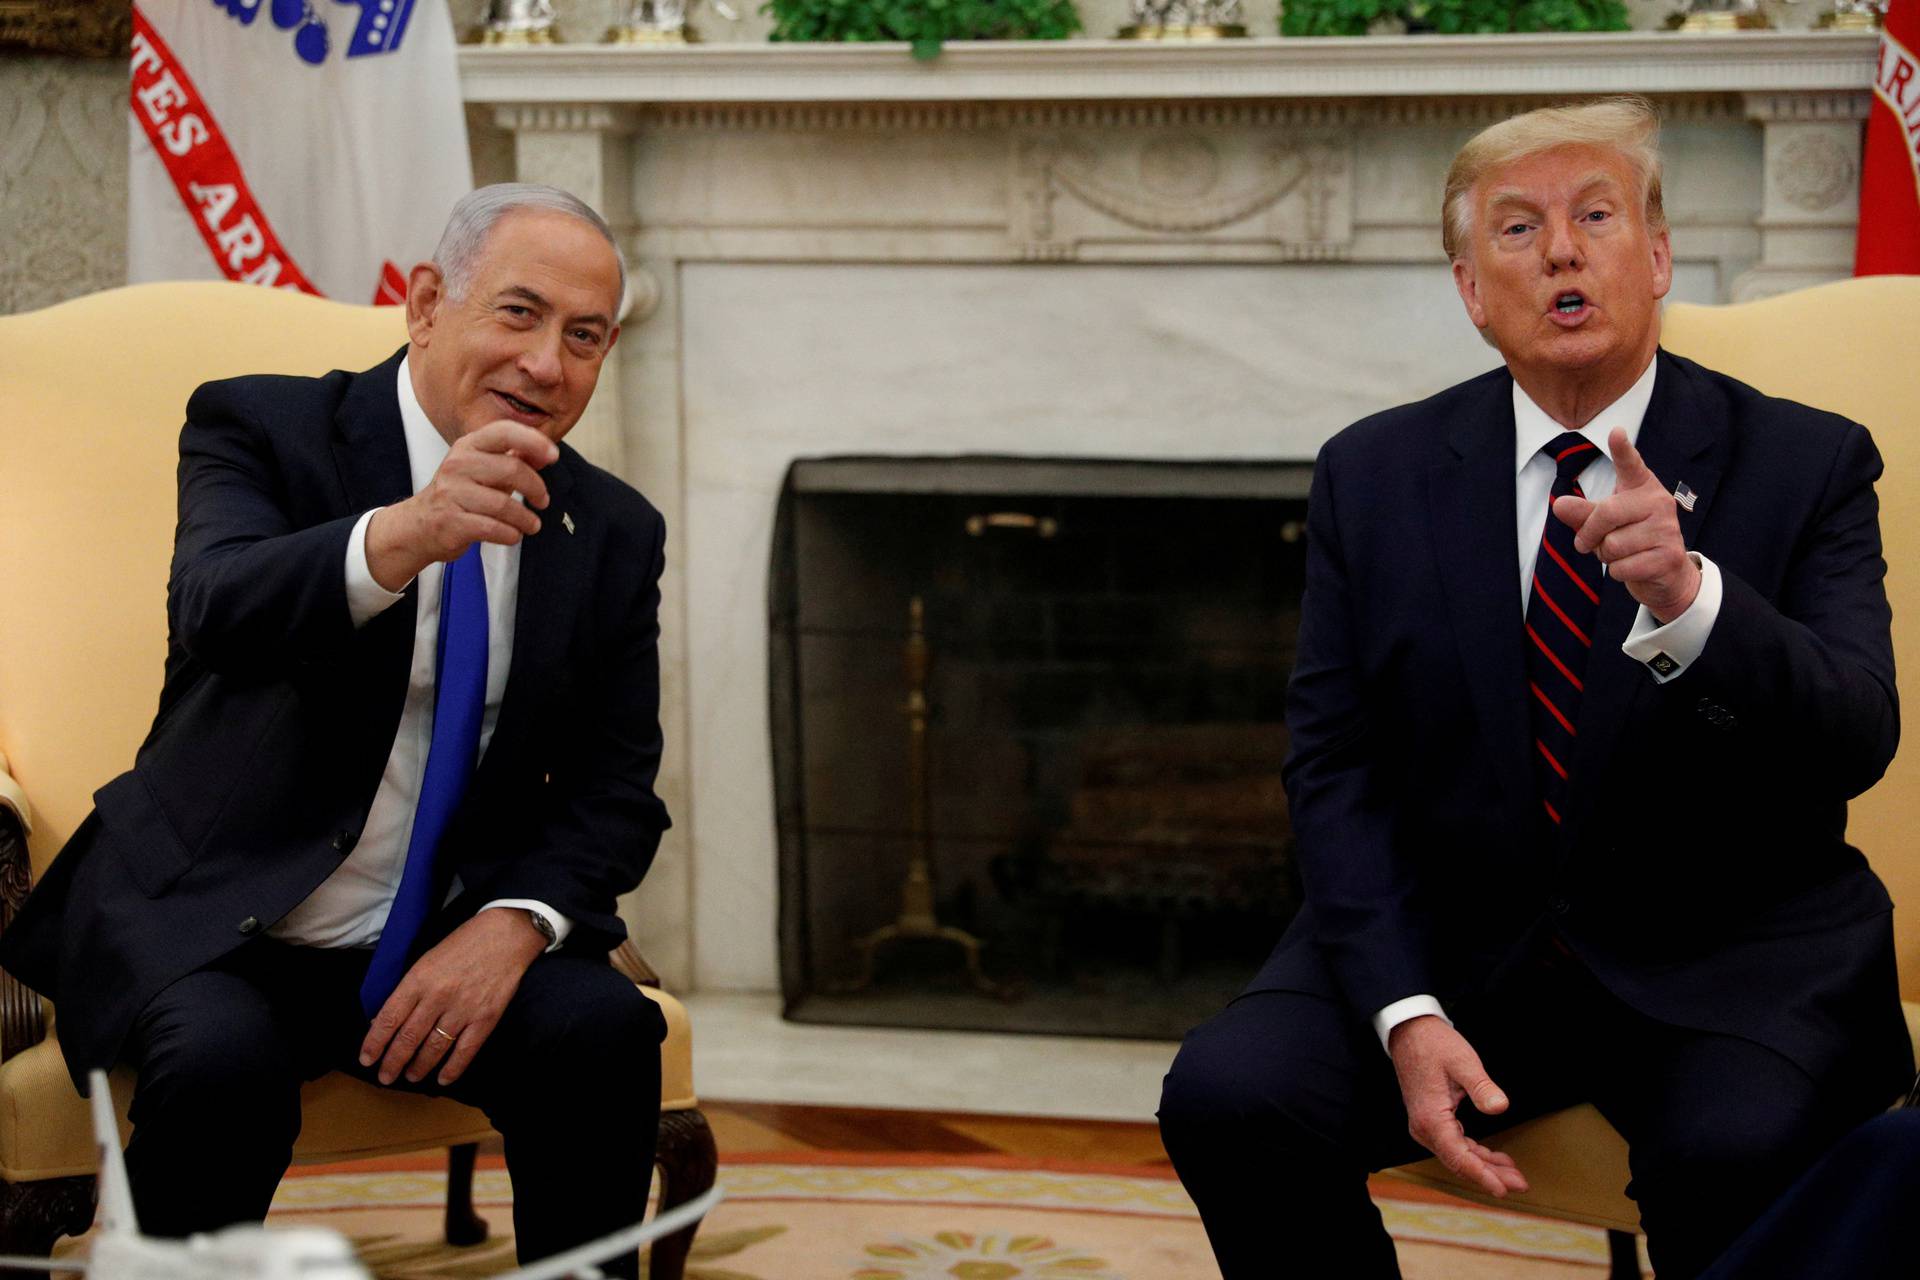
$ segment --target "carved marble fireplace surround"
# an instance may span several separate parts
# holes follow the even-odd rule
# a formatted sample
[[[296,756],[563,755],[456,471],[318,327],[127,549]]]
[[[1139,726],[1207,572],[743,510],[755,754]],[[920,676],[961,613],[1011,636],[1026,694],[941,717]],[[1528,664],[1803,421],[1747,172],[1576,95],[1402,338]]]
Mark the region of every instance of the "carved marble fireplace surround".
[[[772,991],[777,985],[774,825],[767,717],[766,585],[776,493],[792,458],[838,454],[956,454],[1304,460],[1347,421],[1490,367],[1493,357],[1462,317],[1437,245],[1437,196],[1451,150],[1477,127],[1527,105],[1607,91],[1648,93],[1663,110],[1678,298],[1711,302],[1760,296],[1849,273],[1873,36],[1829,33],[1236,41],[1181,49],[1096,41],[952,47],[931,65],[911,62],[902,46],[466,49],[461,58],[480,178],[553,181],[606,211],[635,266],[630,315],[596,401],[572,439],[660,505],[671,526],[661,648],[667,756],[660,787],[677,823],[628,915],[648,955],[681,991]]]

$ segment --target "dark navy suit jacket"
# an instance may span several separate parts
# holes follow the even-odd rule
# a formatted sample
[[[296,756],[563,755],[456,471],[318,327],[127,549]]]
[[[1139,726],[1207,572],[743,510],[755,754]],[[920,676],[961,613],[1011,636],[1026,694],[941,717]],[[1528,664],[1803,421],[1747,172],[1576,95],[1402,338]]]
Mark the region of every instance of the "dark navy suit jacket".
[[[1704,653],[1667,685],[1619,650],[1638,607],[1618,582],[1605,580],[1579,720],[1570,814],[1556,834],[1541,815],[1532,774],[1518,574],[1511,377],[1504,368],[1356,424],[1328,442],[1317,462],[1310,503],[1306,597],[1287,715],[1293,743],[1285,771],[1307,902],[1253,987],[1332,993],[1360,1020],[1406,995],[1470,996],[1534,931],[1551,926],[1615,996],[1661,1021],[1760,1041],[1821,1077],[1840,1069],[1863,1071],[1892,1100],[1913,1070],[1894,977],[1888,894],[1845,835],[1846,803],[1880,778],[1896,748],[1899,718],[1874,483],[1882,462],[1862,426],[1750,388],[1664,351],[1637,447],[1665,486],[1685,482],[1699,497],[1679,518],[1686,544],[1720,566],[1725,597]]]
[[[160,989],[233,949],[302,902],[354,848],[390,752],[406,692],[415,628],[415,591],[356,630],[348,612],[343,569],[349,533],[361,512],[409,497],[412,483],[396,395],[399,354],[369,371],[313,378],[253,376],[203,385],[190,400],[181,440],[179,516],[168,591],[169,645],[159,711],[132,768],[95,793],[95,810],[57,857],[5,935],[0,962],[59,1005],[59,1037],[73,1073],[114,1061],[135,1016]],[[450,889],[457,873],[462,892],[427,930],[431,941],[496,897],[546,901],[576,924],[566,947],[604,954],[626,936],[614,901],[644,875],[669,819],[652,788],[661,752],[656,641],[665,524],[640,494],[565,446],[544,475],[552,499],[540,532],[522,543],[512,663],[494,735],[435,866]]]

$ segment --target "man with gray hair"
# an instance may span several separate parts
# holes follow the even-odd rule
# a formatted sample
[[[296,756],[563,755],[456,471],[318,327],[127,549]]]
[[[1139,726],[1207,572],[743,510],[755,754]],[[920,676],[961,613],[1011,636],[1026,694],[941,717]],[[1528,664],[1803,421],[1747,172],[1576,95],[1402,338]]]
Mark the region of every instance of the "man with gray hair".
[[[1845,836],[1846,802],[1880,778],[1899,733],[1875,487],[1882,463],[1860,425],[1758,391],[1659,349],[1659,304],[1672,279],[1653,111],[1630,99],[1530,112],[1484,130],[1457,153],[1446,185],[1443,238],[1463,307],[1505,365],[1424,401],[1366,418],[1329,442],[1315,463],[1303,614],[1287,707],[1292,749],[1285,770],[1306,904],[1246,993],[1188,1036],[1165,1082],[1160,1117],[1166,1147],[1198,1205],[1227,1280],[1298,1273],[1363,1278],[1398,1275],[1393,1247],[1366,1192],[1367,1173],[1431,1153],[1494,1198],[1527,1188],[1525,1171],[1481,1139],[1528,1117],[1591,1100],[1630,1143],[1635,1196],[1660,1280],[1698,1276],[1833,1139],[1895,1099],[1914,1069],[1896,987],[1887,892]]]
[[[179,520],[168,588],[169,648],[160,710],[131,770],[109,784],[5,934],[4,964],[59,1005],[61,1042],[73,1075],[122,1062],[137,1071],[127,1163],[141,1223],[158,1235],[183,1235],[264,1216],[300,1128],[300,1084],[336,1068],[392,1088],[447,1095],[481,1108],[505,1138],[520,1258],[544,1257],[638,1221],[644,1214],[658,1120],[662,1015],[607,959],[625,935],[615,898],[640,882],[669,820],[652,787],[661,755],[656,640],[665,525],[645,498],[560,443],[587,405],[617,334],[625,270],[607,224],[580,200],[550,187],[485,187],[458,202],[434,259],[410,273],[406,347],[372,370],[313,378],[247,377],[203,385],[189,401],[180,447]],[[631,1254],[609,1269],[635,1275]]]

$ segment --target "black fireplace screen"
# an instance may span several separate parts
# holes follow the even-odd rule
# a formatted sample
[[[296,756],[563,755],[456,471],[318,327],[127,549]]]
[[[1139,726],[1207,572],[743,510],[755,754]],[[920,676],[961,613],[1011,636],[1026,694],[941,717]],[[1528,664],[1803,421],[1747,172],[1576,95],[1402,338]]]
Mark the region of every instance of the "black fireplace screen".
[[[792,466],[778,512],[771,577],[771,715],[777,799],[782,983],[788,1015],[802,1021],[1164,1037],[1177,1035],[1230,998],[1268,951],[1298,901],[1282,782],[1284,689],[1291,667],[1304,564],[1305,465],[835,457]]]

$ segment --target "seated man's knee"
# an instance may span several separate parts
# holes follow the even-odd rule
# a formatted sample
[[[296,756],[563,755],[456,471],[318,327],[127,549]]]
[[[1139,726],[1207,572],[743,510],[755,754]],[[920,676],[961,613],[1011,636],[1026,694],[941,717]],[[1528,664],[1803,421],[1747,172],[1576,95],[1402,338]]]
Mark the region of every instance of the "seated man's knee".
[[[138,1075],[132,1117],[136,1125],[157,1108],[188,1107],[226,1115],[247,1115],[251,1124],[297,1132],[299,1121],[299,1078],[272,1014],[250,989],[225,990],[224,975],[207,975],[219,981],[196,982],[192,978],[163,994],[141,1015],[130,1043],[129,1057]]]
[[[526,1069],[550,1078],[589,1080],[612,1077],[631,1084],[658,1073],[660,1048],[666,1029],[661,1007],[610,966],[597,966],[568,957],[558,957],[534,983],[524,983],[516,1002],[523,1001],[500,1029],[518,1043],[516,1055]]]
[[[1163,1137],[1170,1149],[1188,1139],[1204,1143],[1223,1136],[1239,1141],[1258,1135],[1260,1141],[1315,1141],[1309,1120],[1314,1090],[1306,1060],[1284,1037],[1264,1036],[1250,1040],[1239,1018],[1222,1015],[1190,1031],[1164,1080],[1158,1115]]]

